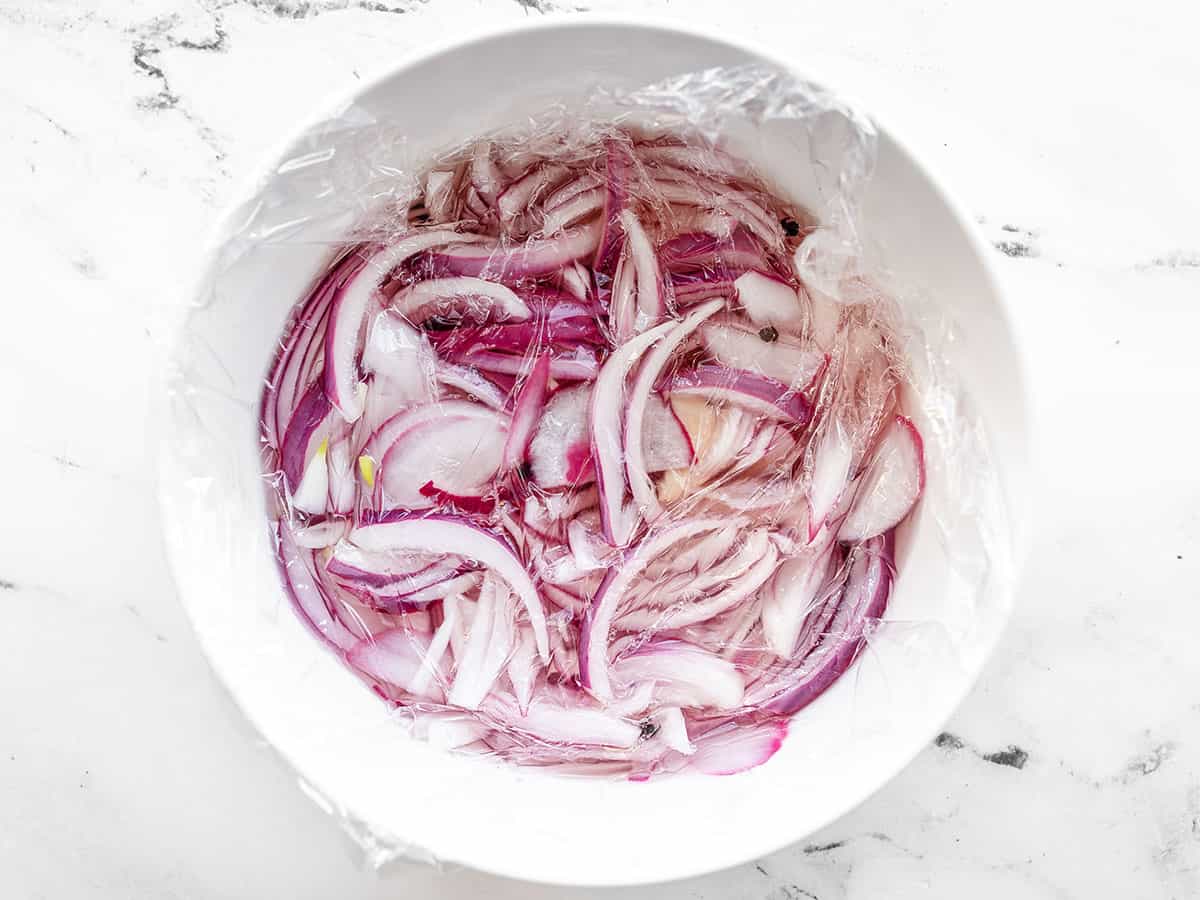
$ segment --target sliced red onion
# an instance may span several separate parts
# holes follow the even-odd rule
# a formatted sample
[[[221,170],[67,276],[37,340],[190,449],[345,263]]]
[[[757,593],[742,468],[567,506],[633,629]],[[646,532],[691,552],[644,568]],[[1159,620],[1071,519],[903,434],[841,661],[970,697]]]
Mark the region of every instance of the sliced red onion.
[[[331,441],[327,451],[328,474],[328,509],[339,515],[349,515],[357,509],[358,497],[357,461],[353,454],[351,431],[346,430]]]
[[[553,237],[528,241],[519,245],[473,244],[429,256],[429,265],[432,271],[444,275],[515,279],[535,277],[551,273],[576,260],[587,256],[595,250],[601,231],[599,223],[593,222],[570,228]]]
[[[560,206],[591,190],[602,187],[603,183],[598,176],[590,172],[585,172],[577,177],[571,179],[561,186],[548,194],[542,207],[547,211],[551,211]]]
[[[590,470],[590,448],[587,424],[591,391],[585,386],[561,388],[548,401],[529,446],[529,458],[534,483],[544,488],[556,488],[578,483],[583,479],[585,468]]]
[[[585,572],[593,571],[607,567],[612,561],[612,548],[601,540],[594,529],[594,523],[586,523],[583,517],[576,517],[567,525],[567,538],[569,547],[579,570]]]
[[[366,550],[413,550],[435,553],[450,547],[459,555],[476,560],[493,571],[508,584],[520,599],[529,617],[541,659],[548,661],[548,642],[545,617],[535,586],[517,556],[503,539],[467,521],[440,515],[433,515],[359,527],[350,533],[350,541]]]
[[[389,614],[410,613],[424,608],[431,604],[470,592],[480,584],[482,577],[479,572],[466,572],[444,579],[409,593],[392,594],[391,591],[399,590],[399,585],[355,591],[352,586],[346,584],[347,589],[361,596],[362,602],[373,609]]]
[[[686,591],[680,592],[683,596],[675,604],[663,610],[648,607],[632,611],[621,617],[618,623],[622,630],[631,631],[677,629],[707,621],[731,609],[756,593],[771,577],[778,565],[778,553],[773,546],[768,546],[762,557],[750,566],[743,577],[719,590],[699,599],[689,598]]]
[[[854,457],[854,449],[846,429],[840,420],[831,419],[814,448],[808,498],[809,511],[808,538],[810,542],[814,540],[844,496],[850,480]]]
[[[347,659],[355,668],[373,678],[435,701],[442,699],[442,691],[437,684],[422,676],[422,669],[430,644],[429,635],[421,634],[402,628],[396,628],[360,641],[347,652]],[[414,683],[422,689],[420,693],[413,689]]]
[[[730,774],[765,761],[780,745],[787,715],[813,700],[852,663],[891,589],[891,533],[918,499],[924,478],[919,435],[898,413],[904,366],[877,288],[862,282],[845,313],[809,284],[815,243],[803,241],[804,260],[789,259],[802,215],[765,193],[750,168],[722,149],[666,135],[647,141],[612,127],[605,142],[588,145],[551,134],[516,143],[483,141],[416,177],[419,192],[394,204],[407,230],[396,240],[350,247],[333,260],[292,316],[262,396],[262,429],[278,501],[278,549],[287,590],[300,617],[388,702],[412,714],[415,735],[524,763],[639,780],[679,769]]]
[[[333,405],[347,422],[353,422],[361,415],[364,396],[360,382],[356,356],[362,341],[363,326],[372,299],[370,293],[361,290],[352,294],[353,282],[335,301],[325,336],[324,390]]]
[[[470,367],[446,362],[439,360],[435,365],[435,376],[439,382],[462,392],[497,410],[504,410],[506,403],[505,394],[496,384],[485,377],[477,370]]]
[[[680,709],[674,707],[670,707],[662,710],[656,718],[655,723],[658,727],[658,738],[668,747],[676,752],[686,756],[694,754],[696,749],[694,744],[690,740],[686,721]]]
[[[368,487],[375,488],[379,465],[390,448],[408,432],[448,418],[469,418],[485,423],[494,421],[495,411],[484,410],[480,405],[461,400],[446,400],[412,408],[397,414],[386,421],[370,435],[364,445],[362,457],[371,460],[372,464],[365,469],[369,472]]]
[[[368,586],[381,586],[414,576],[436,565],[445,564],[454,572],[464,568],[461,560],[443,553],[368,553],[346,541],[339,541],[325,564],[326,571],[335,578],[359,582]]]
[[[553,234],[590,216],[603,208],[605,193],[603,189],[597,188],[579,194],[546,212],[542,224],[542,232],[547,235]]]
[[[704,207],[718,206],[725,212],[736,219],[768,247],[783,249],[783,232],[778,220],[771,216],[749,192],[729,186],[706,176],[668,167],[661,167],[656,172],[655,189],[665,199],[671,202]]]
[[[729,402],[767,418],[793,422],[800,425],[807,423],[811,413],[811,407],[805,397],[776,380],[750,372],[705,365],[676,376],[670,381],[669,392],[673,395],[706,397],[716,402]]]
[[[342,577],[338,579],[348,588],[367,590],[377,598],[405,599],[432,586],[456,579],[461,575],[466,574],[467,566],[449,559],[436,561],[415,572],[401,574],[388,578],[376,575],[360,579]],[[336,574],[326,566],[331,575]]]
[[[446,354],[464,346],[469,353],[478,348],[502,349],[508,351],[530,351],[540,344],[547,343],[568,347],[578,344],[603,344],[603,338],[593,319],[581,317],[536,319],[512,325],[495,325],[476,327],[460,327],[442,334],[446,336],[433,335],[439,351]]]
[[[409,680],[409,690],[415,695],[420,696],[426,693],[434,683],[444,681],[446,668],[442,663],[448,649],[451,636],[458,625],[458,609],[459,597],[452,595],[446,598],[442,608],[443,619],[431,639],[424,655],[420,669]]]
[[[599,366],[593,354],[583,347],[576,347],[571,356],[551,355],[549,363],[551,377],[557,380],[568,381],[586,381],[595,378],[599,370]],[[526,375],[533,363],[524,356],[478,349],[470,351],[463,356],[463,361],[483,371],[512,375]]]
[[[472,216],[479,220],[483,220],[487,218],[489,211],[489,206],[473,185],[468,191],[464,203],[466,211]]]
[[[560,493],[532,494],[526,500],[524,518],[526,525],[544,536],[551,532],[561,537],[566,521],[587,511],[595,511],[598,495],[595,488],[585,488],[579,490]],[[554,541],[556,537],[543,537],[547,540]]]
[[[723,523],[723,527],[719,528],[685,548],[681,548],[670,558],[665,570],[681,573],[708,570],[724,558],[741,536],[741,532],[747,526],[747,519],[735,517]]]
[[[268,445],[280,448],[284,431],[299,398],[312,379],[313,369],[323,350],[330,307],[334,298],[346,281],[354,277],[366,263],[368,253],[362,247],[352,247],[335,259],[326,275],[319,280],[306,301],[302,304],[285,329],[286,339],[268,378],[263,400],[262,420]]]
[[[561,286],[552,286],[544,284],[521,284],[517,290],[522,297],[534,312],[536,317],[549,322],[557,322],[564,319],[582,318],[595,320],[595,309],[586,299],[582,300],[574,293]],[[560,282],[564,272],[575,269],[578,263],[565,267],[554,275]]]
[[[705,323],[701,330],[701,337],[705,347],[720,363],[731,368],[747,370],[780,381],[796,390],[805,391],[812,387],[826,364],[825,355],[814,348],[806,346],[790,336],[772,332],[773,326],[767,326],[760,331],[737,324],[727,319],[714,320]]]
[[[628,201],[630,170],[632,163],[627,143],[617,140],[608,140],[606,144],[606,173],[605,184],[606,192],[600,221],[602,229],[593,266],[594,271],[604,274],[610,274],[614,271],[623,237],[620,227],[620,217]]]
[[[424,198],[426,208],[434,222],[446,222],[456,218],[454,214],[454,189],[456,177],[454,172],[431,170],[426,177]]]
[[[689,761],[689,768],[710,775],[732,775],[744,772],[763,764],[779,750],[787,733],[787,720],[773,720],[759,723],[726,723],[698,738],[693,738],[696,749]]]
[[[751,270],[738,277],[734,282],[738,300],[748,317],[755,325],[798,333],[803,329],[805,322],[805,312],[795,289],[784,281],[774,276]]]
[[[359,360],[367,315],[383,280],[391,271],[413,256],[430,248],[474,240],[475,236],[458,234],[447,230],[431,230],[412,234],[380,251],[337,292],[330,311],[330,321],[325,337],[325,358],[324,379],[325,391],[331,402],[347,422],[354,422],[362,413],[363,394],[360,381]]]
[[[738,544],[733,552],[723,560],[709,565],[704,572],[690,575],[684,592],[695,597],[715,589],[733,588],[740,589],[745,588],[745,580],[754,580],[753,569],[764,562],[773,548],[769,529],[760,527],[749,530],[739,529]]]
[[[393,299],[393,308],[412,322],[420,322],[434,314],[459,316],[477,322],[490,319],[509,320],[524,320],[532,315],[528,307],[512,289],[498,283],[473,277],[449,277],[418,282],[400,293]]]
[[[345,535],[349,528],[349,521],[341,518],[332,518],[297,529],[293,533],[293,539],[297,547],[305,549],[323,549],[334,545]]]
[[[772,269],[763,248],[751,235],[739,228],[727,236],[705,232],[691,232],[678,235],[665,243],[660,250],[660,262],[671,271],[704,269],[711,270],[732,281],[736,274],[748,270],[766,271]]]
[[[512,648],[511,626],[503,608],[509,596],[507,588],[486,576],[480,592],[464,651],[459,660],[453,683],[447,701],[450,705],[477,710],[503,669]]]
[[[762,612],[763,633],[770,650],[781,658],[790,658],[795,649],[802,625],[811,612],[824,600],[820,591],[836,570],[837,558],[834,552],[836,545],[831,539],[810,548],[801,554],[785,561],[776,572],[764,600]]]
[[[447,401],[413,409],[388,423],[368,441],[367,454],[377,461],[375,489],[383,508],[403,507],[415,510],[429,506],[429,497],[420,489],[429,481],[448,494],[469,497],[480,496],[500,467],[509,425],[506,417],[492,409],[463,401]]]
[[[730,484],[716,486],[706,493],[706,497],[737,512],[765,512],[795,503],[800,495],[798,491],[789,478],[778,475],[746,477]]]
[[[689,466],[695,455],[690,437],[669,403],[665,402],[658,393],[651,395],[647,405],[641,432],[641,444],[644,453],[645,469],[649,474]],[[627,446],[627,455],[631,452]]]
[[[320,384],[314,384],[304,393],[289,422],[283,438],[280,454],[281,467],[288,487],[294,492],[298,489],[300,481],[318,448],[328,437],[332,424],[330,418],[331,406]]]
[[[534,365],[517,396],[511,423],[503,450],[501,469],[510,471],[522,465],[525,460],[529,445],[546,402],[551,360],[549,354],[542,354]]]
[[[922,438],[910,420],[902,416],[896,416],[875,448],[873,460],[858,486],[853,503],[838,533],[839,539],[845,542],[863,541],[894,528],[909,513],[924,489],[925,475]]]
[[[574,614],[581,614],[586,610],[588,603],[585,599],[577,595],[566,587],[548,582],[542,585],[545,596],[561,609],[566,610]]]
[[[571,265],[564,267],[561,271],[560,276],[563,288],[569,294],[584,303],[590,303],[592,299],[591,278],[587,271],[580,262],[577,261]]]
[[[508,662],[506,670],[519,711],[523,714],[527,714],[532,697],[538,669],[536,646],[532,632],[527,628],[522,628],[511,657]]]
[[[503,176],[492,155],[492,144],[488,141],[481,141],[475,145],[471,159],[470,173],[472,185],[478,195],[484,202],[485,208],[494,206],[500,193]]]
[[[301,478],[291,496],[292,507],[308,514],[323,514],[329,509],[329,466],[327,458],[329,440],[327,436],[316,448],[305,467]]]
[[[503,190],[497,199],[497,209],[502,222],[511,222],[526,210],[534,198],[542,194],[549,188],[560,182],[569,175],[570,171],[565,165],[554,163],[537,166]]]
[[[657,323],[666,312],[666,305],[662,277],[654,250],[650,240],[638,219],[630,210],[626,209],[619,214],[620,224],[626,235],[636,278],[636,317],[633,330],[640,332]]]
[[[771,710],[787,715],[792,715],[814,700],[853,663],[862,647],[868,622],[879,619],[885,610],[893,581],[892,568],[893,539],[890,531],[885,535],[873,538],[854,551],[847,581],[834,615],[815,650],[803,657],[799,667],[789,673],[779,692],[768,705]]]
[[[645,682],[654,683],[657,701],[667,706],[730,709],[740,706],[744,692],[743,680],[732,663],[701,647],[678,640],[663,640],[650,643],[614,662],[610,670],[613,683],[630,686]]]
[[[312,568],[312,554],[298,548],[288,527],[279,526],[275,533],[279,549],[277,559],[286,590],[296,611],[317,637],[338,650],[345,651],[355,645],[358,639],[337,617],[331,614],[326,598],[320,588]]]
[[[621,436],[622,430],[621,408],[624,398],[624,384],[626,376],[648,348],[676,327],[674,322],[665,322],[638,335],[614,351],[603,365],[592,391],[589,410],[591,447],[600,495],[601,520],[606,538],[616,546],[623,546],[631,536],[625,531],[617,529],[625,485]]]
[[[737,292],[731,279],[712,273],[695,273],[673,274],[671,278],[671,288],[674,294],[677,308],[686,309],[706,300],[719,299],[726,301],[736,297]]]
[[[639,145],[638,156],[645,161],[672,166],[681,169],[689,169],[702,174],[717,175],[728,178],[743,178],[747,173],[747,166],[744,162],[717,148],[704,146],[699,147],[673,143]]]
[[[427,337],[415,329],[397,313],[387,310],[377,314],[370,323],[363,352],[362,368],[373,375],[372,395],[382,391],[396,405],[408,405],[432,400],[435,392],[434,379],[435,356]]]
[[[494,496],[482,496],[475,494],[457,494],[440,488],[430,480],[420,487],[421,495],[434,501],[434,505],[441,507],[450,506],[461,512],[483,515],[489,515],[495,510],[496,500]]]
[[[636,278],[636,271],[627,254],[621,254],[616,263],[608,303],[608,315],[614,342],[619,344],[624,343],[637,333]]]
[[[714,300],[694,310],[669,330],[664,337],[648,354],[639,369],[629,393],[628,407],[625,418],[625,463],[632,495],[644,514],[649,518],[662,510],[647,471],[646,457],[643,447],[643,422],[652,389],[659,380],[670,358],[682,342],[704,322],[723,307],[722,301]]]
[[[490,714],[507,728],[530,735],[542,741],[571,746],[588,746],[626,748],[634,746],[641,736],[641,729],[633,723],[610,714],[594,705],[577,700],[565,693],[557,695],[545,692],[534,697],[523,715],[515,703],[507,703],[502,696],[493,695],[484,703],[484,711]]]
[[[668,527],[647,536],[634,548],[624,562],[609,570],[593,598],[581,630],[579,653],[582,685],[602,701],[613,697],[609,672],[608,649],[609,635],[614,617],[624,595],[634,580],[652,560],[677,544],[692,537],[722,528],[725,523],[719,520],[695,520]]]

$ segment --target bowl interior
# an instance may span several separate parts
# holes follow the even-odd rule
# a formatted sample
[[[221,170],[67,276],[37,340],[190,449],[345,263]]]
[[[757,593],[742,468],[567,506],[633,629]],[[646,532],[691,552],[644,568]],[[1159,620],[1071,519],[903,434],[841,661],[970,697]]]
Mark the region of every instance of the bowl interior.
[[[743,775],[722,778],[683,776],[638,784],[564,778],[442,752],[409,739],[375,698],[311,637],[286,605],[268,542],[255,424],[263,376],[287,313],[328,257],[324,243],[340,238],[363,209],[319,197],[333,166],[343,183],[388,176],[378,157],[366,168],[357,163],[362,122],[397,122],[409,138],[399,150],[409,160],[477,133],[513,123],[554,103],[576,104],[599,84],[631,88],[680,72],[764,60],[749,51],[713,39],[668,29],[587,22],[509,32],[437,52],[390,73],[280,150],[243,206],[225,218],[197,289],[200,303],[188,321],[174,361],[178,369],[162,460],[161,489],[168,546],[181,595],[216,669],[252,722],[331,806],[400,850],[533,880],[583,884],[623,884],[687,876],[744,861],[802,837],[851,808],[893,775],[937,730],[970,686],[1006,617],[1011,593],[1001,570],[975,575],[988,583],[966,585],[930,510],[938,496],[953,502],[953,474],[931,460],[929,498],[902,534],[903,567],[884,626],[854,668],[794,722],[784,747],[768,764]],[[917,164],[885,133],[865,206],[865,219],[888,265],[962,325],[946,357],[992,440],[992,461],[1010,501],[1018,504],[1025,466],[1025,428],[1015,352],[999,295],[971,231]],[[796,160],[768,151],[758,162],[786,185]],[[272,222],[291,224],[271,232],[245,225],[266,209]]]

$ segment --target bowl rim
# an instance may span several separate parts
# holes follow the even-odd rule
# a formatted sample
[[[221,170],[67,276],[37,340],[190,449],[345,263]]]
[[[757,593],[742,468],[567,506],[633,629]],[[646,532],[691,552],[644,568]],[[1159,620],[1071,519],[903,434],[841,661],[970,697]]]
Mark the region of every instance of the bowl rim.
[[[445,54],[531,32],[624,28],[704,40],[734,49],[822,87],[866,113],[882,136],[888,138],[898,156],[927,182],[932,198],[941,204],[968,243],[982,279],[996,302],[996,312],[1011,338],[1010,348],[1015,364],[1010,386],[1022,423],[1019,468],[1030,474],[1036,442],[1031,420],[1025,352],[1015,327],[1013,306],[988,245],[974,219],[968,215],[940,176],[922,162],[905,139],[873,109],[856,101],[855,94],[832,79],[811,76],[807,68],[798,66],[741,33],[718,33],[715,27],[683,23],[655,15],[572,13],[555,12],[530,21],[469,28],[456,37],[442,39],[381,64],[358,82],[328,92],[312,113],[267,146],[228,191],[221,209],[206,230],[194,263],[177,294],[185,311],[205,288],[229,236],[235,232],[240,212],[268,185],[291,146],[360,98],[408,70]],[[712,874],[779,851],[852,812],[898,776],[936,735],[935,727],[923,743],[896,753],[881,780],[845,795],[840,811],[814,826],[796,832],[781,829],[778,838],[749,857],[743,853],[709,856],[688,866],[661,867],[648,877],[613,869],[609,878],[565,881],[512,867],[448,860],[498,876],[540,884],[614,887],[661,883]],[[1018,484],[1004,484],[1012,535],[1012,596],[992,634],[954,693],[941,724],[956,712],[973,689],[1009,625],[1016,600],[1016,583],[1028,551],[1031,492]],[[226,683],[178,582],[175,542],[164,532],[168,575],[209,664],[220,683]],[[184,336],[187,316],[181,316],[170,331],[156,387],[159,408],[167,399],[170,364]],[[166,415],[158,414],[154,490],[160,517],[173,515],[161,485],[167,435]],[[231,688],[226,690],[241,714],[258,733],[259,725]],[[304,775],[285,748],[271,746],[274,751],[303,782]]]

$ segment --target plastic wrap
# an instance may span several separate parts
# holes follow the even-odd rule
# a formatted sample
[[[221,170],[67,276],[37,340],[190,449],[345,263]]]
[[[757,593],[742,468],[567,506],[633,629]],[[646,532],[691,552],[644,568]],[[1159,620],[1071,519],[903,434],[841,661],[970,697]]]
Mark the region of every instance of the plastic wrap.
[[[251,203],[220,250],[193,320],[229,303],[261,317],[224,273],[259,268],[266,291],[277,252],[309,254],[307,287],[297,291],[254,397],[210,334],[186,324],[172,377],[174,431],[168,509],[256,505],[267,542],[247,547],[241,524],[205,537],[211,568],[236,573],[266,552],[278,560],[277,590],[227,580],[250,615],[297,615],[311,631],[313,652],[336,656],[389,713],[387,723],[439,748],[586,777],[642,779],[738,773],[767,761],[785,739],[789,722],[839,678],[857,678],[864,649],[891,642],[918,667],[929,653],[970,648],[981,598],[1007,577],[1007,527],[981,429],[941,350],[955,328],[944,309],[884,267],[860,212],[877,145],[871,122],[821,90],[764,68],[709,69],[632,90],[594,89],[582,103],[552,106],[498,130],[427,148],[398,123],[352,108],[306,136],[300,150],[273,174],[272,200]],[[908,533],[934,530],[948,549],[957,608],[938,620],[889,617],[888,596],[905,577]],[[257,472],[226,445],[231,429],[213,419],[254,417]],[[375,861],[415,853],[358,822]],[[261,646],[259,665],[275,665],[282,648]],[[222,622],[223,639],[237,640],[237,618]],[[353,823],[332,798],[326,808]]]

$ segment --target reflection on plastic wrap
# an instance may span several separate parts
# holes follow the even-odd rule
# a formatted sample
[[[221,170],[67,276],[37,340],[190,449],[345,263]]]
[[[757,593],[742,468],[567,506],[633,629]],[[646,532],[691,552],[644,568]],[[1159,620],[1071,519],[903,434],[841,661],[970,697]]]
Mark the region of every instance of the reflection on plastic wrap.
[[[926,455],[967,485],[984,452],[923,334],[933,325],[867,259],[858,204],[875,156],[871,123],[824,93],[776,72],[741,68],[694,73],[626,95],[598,92],[580,107],[549,110],[521,125],[412,160],[401,126],[348,110],[335,128],[313,131],[303,152],[276,172],[285,201],[253,206],[224,252],[230,264],[267,246],[306,244],[327,263],[287,323],[262,396],[261,437],[274,539],[286,595],[313,633],[397,713],[396,725],[437,746],[567,773],[643,780],[683,770],[721,776],[760,765],[782,745],[789,719],[822,694],[889,625],[884,618],[897,566],[896,535],[924,491]],[[964,550],[964,572],[988,564],[987,540]],[[952,496],[933,518],[972,514]]]

